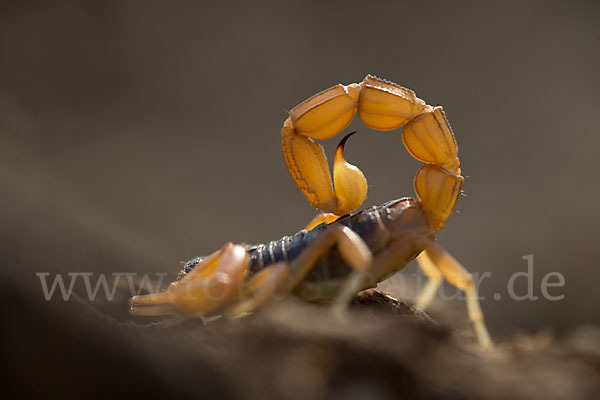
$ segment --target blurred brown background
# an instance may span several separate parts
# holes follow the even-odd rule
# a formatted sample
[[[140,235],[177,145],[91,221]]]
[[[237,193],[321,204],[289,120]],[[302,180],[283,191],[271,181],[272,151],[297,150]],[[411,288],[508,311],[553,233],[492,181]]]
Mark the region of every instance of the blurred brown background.
[[[263,242],[298,231],[314,214],[289,177],[279,150],[279,130],[289,108],[332,84],[358,82],[369,72],[411,88],[431,105],[443,105],[459,142],[466,195],[438,240],[473,272],[491,271],[493,277],[482,282],[483,307],[492,330],[556,328],[600,322],[597,306],[600,252],[597,241],[599,180],[597,167],[600,52],[599,3],[574,1],[426,2],[280,1],[267,5],[259,2],[75,1],[4,1],[0,5],[0,252],[3,269],[41,296],[41,286],[35,272],[165,272],[176,273],[180,261],[213,251],[227,241]],[[412,193],[412,178],[420,165],[405,152],[399,133],[374,133],[356,121],[351,127],[360,131],[347,145],[346,159],[362,168],[370,182],[367,206]],[[507,282],[513,273],[527,270],[523,256],[534,254],[534,290],[540,301],[517,301],[507,298]],[[567,285],[549,291],[566,298],[554,302],[541,299],[540,284],[545,273],[562,272]],[[525,280],[517,280],[516,293],[526,293]],[[324,144],[330,156],[339,137]],[[503,296],[499,302],[491,298],[496,292]]]

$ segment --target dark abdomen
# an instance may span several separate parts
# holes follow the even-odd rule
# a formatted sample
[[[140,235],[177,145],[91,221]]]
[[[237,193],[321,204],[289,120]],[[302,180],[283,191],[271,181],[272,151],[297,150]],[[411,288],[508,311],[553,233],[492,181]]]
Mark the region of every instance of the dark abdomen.
[[[372,251],[377,252],[384,244],[379,243],[379,233],[381,229],[379,222],[378,209],[372,208],[352,216],[348,215],[341,218],[331,224],[322,224],[309,231],[302,230],[291,236],[285,236],[281,239],[264,244],[249,246],[247,252],[250,258],[250,273],[253,274],[277,262],[291,262],[310,244],[319,237],[327,227],[333,224],[342,224],[347,226],[363,238]],[[307,276],[306,280],[317,280],[328,279],[346,276],[351,269],[342,259],[335,245],[331,250],[311,271]],[[198,257],[187,262],[184,267],[182,273],[187,274],[206,257]]]

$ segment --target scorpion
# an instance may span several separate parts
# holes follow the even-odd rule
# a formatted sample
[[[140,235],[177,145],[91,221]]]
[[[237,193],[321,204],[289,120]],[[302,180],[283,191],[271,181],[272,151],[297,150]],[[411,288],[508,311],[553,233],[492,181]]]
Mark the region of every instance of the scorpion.
[[[281,148],[284,160],[292,178],[312,207],[322,211],[304,229],[295,234],[264,244],[251,246],[229,243],[206,257],[198,257],[186,263],[178,278],[163,292],[131,297],[130,312],[135,315],[158,315],[180,313],[212,314],[237,316],[252,312],[275,296],[293,294],[310,301],[332,301],[332,309],[342,313],[356,293],[371,287],[399,271],[414,259],[429,279],[416,300],[417,308],[426,309],[444,278],[465,293],[467,311],[479,343],[482,347],[491,347],[492,343],[485,325],[472,275],[435,240],[436,233],[442,228],[455,207],[463,182],[456,140],[442,108],[429,106],[411,90],[368,74],[362,82],[345,85],[339,84],[314,95],[292,109],[281,130]],[[323,147],[314,141],[333,137],[346,128],[356,113],[368,127],[384,131],[402,128],[402,140],[409,153],[424,164],[413,179],[416,198],[404,197],[352,214],[367,198],[367,181],[360,169],[346,161],[343,154],[346,142],[353,132],[345,136],[336,147],[332,181]]]

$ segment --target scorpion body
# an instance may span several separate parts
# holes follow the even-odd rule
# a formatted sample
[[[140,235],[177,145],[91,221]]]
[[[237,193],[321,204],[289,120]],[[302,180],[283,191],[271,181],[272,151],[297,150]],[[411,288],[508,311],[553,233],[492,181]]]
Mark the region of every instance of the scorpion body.
[[[288,266],[292,264],[301,253],[321,237],[326,230],[340,226],[346,227],[353,231],[365,242],[372,254],[376,256],[399,236],[415,232],[415,224],[408,223],[421,215],[419,223],[427,221],[419,203],[411,198],[403,198],[387,202],[379,206],[375,206],[353,215],[348,214],[330,223],[322,223],[309,230],[304,229],[291,236],[285,236],[277,240],[264,244],[253,245],[245,248],[249,259],[248,278],[275,264],[284,263]],[[340,253],[338,249],[334,247],[319,259],[295,291],[305,300],[330,300],[353,270]],[[207,257],[198,257],[189,261],[184,265],[180,278],[189,273]],[[387,275],[391,275],[403,267],[408,262],[417,256],[421,250],[416,250],[413,255]],[[422,234],[433,235],[433,230],[424,227]],[[393,232],[388,226],[392,221],[394,225]],[[318,286],[321,290],[314,290]]]
[[[429,279],[417,300],[416,306],[423,309],[431,302],[443,278],[465,292],[467,308],[480,344],[491,347],[491,341],[484,323],[472,277],[461,264],[435,242],[435,234],[444,227],[456,204],[463,182],[456,140],[442,108],[429,106],[411,90],[368,74],[361,83],[339,84],[316,94],[292,108],[281,130],[281,149],[285,164],[298,188],[314,208],[322,211],[307,227],[294,235],[264,244],[251,246],[228,243],[210,255],[191,260],[184,267],[178,279],[165,292],[134,297],[130,300],[131,312],[138,315],[152,315],[185,312],[239,315],[251,312],[277,294],[292,293],[308,300],[334,300],[333,310],[340,311],[358,291],[371,287],[398,271],[414,258]],[[340,133],[356,115],[370,128],[381,131],[389,131],[402,128],[402,142],[412,157],[424,163],[413,180],[416,198],[401,198],[351,215],[366,200],[368,184],[360,169],[346,161],[343,154],[346,141],[351,134],[344,137],[336,149],[332,177],[323,147],[315,141],[330,138]]]

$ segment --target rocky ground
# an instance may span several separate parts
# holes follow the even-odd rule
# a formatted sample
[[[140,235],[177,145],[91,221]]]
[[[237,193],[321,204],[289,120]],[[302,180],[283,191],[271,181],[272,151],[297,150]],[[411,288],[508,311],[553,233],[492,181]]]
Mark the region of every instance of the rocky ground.
[[[310,305],[291,300],[275,303],[246,318],[205,320],[197,318],[130,319],[119,302],[112,308],[75,300],[57,303],[40,302],[10,281],[3,281],[0,286],[3,321],[2,338],[2,358],[5,368],[3,390],[10,398],[102,398],[147,397],[192,398],[383,399],[595,399],[600,391],[600,328],[583,326],[557,338],[544,332],[533,335],[517,334],[497,338],[495,351],[482,351],[467,334],[460,334],[436,322],[427,315],[378,291],[364,291],[355,300],[349,318],[342,320],[333,319],[326,306]]]

